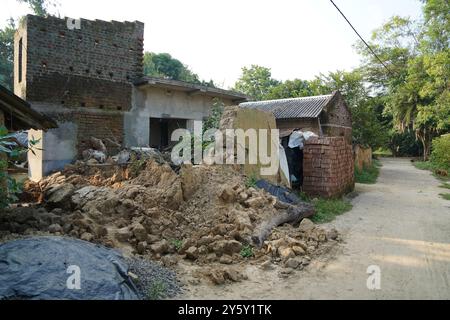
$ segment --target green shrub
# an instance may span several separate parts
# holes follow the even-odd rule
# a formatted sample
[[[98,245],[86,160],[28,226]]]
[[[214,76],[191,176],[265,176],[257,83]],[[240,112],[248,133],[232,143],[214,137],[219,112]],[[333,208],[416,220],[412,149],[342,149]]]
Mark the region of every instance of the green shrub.
[[[381,163],[377,160],[373,160],[372,164],[370,166],[366,166],[361,170],[355,167],[355,180],[357,183],[368,184],[375,184],[379,175],[379,168],[381,167]]]
[[[436,168],[443,170],[450,171],[450,134],[447,134],[433,140],[432,147],[432,152],[430,160]]]
[[[441,193],[440,195],[443,199],[448,200],[450,200],[450,193]]]
[[[17,194],[21,193],[22,185],[10,176],[7,172],[9,161],[13,160],[20,156],[20,155],[29,151],[35,154],[35,150],[39,150],[36,146],[39,141],[33,138],[29,140],[29,146],[20,145],[15,138],[14,134],[8,132],[7,128],[3,126],[0,126],[0,209],[6,208],[12,203],[18,200]]]

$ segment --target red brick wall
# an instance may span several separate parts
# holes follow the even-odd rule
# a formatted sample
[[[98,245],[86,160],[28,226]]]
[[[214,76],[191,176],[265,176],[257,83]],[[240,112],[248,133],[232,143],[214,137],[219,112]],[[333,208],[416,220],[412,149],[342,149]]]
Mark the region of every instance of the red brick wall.
[[[319,196],[329,198],[338,197],[353,190],[354,186],[354,164],[352,146],[346,142],[345,137],[324,137],[320,138],[312,138],[305,144],[304,151],[303,168],[304,172],[303,185],[303,191],[310,196]]]
[[[70,122],[76,123],[77,127],[77,142],[76,144],[79,157],[84,150],[90,147],[89,140],[92,137],[102,139],[106,146],[110,155],[113,155],[120,150],[113,144],[108,142],[106,138],[121,144],[124,139],[124,117],[123,112],[91,111],[78,110],[63,113],[55,112],[47,112],[48,115],[59,123]]]
[[[118,143],[122,143],[123,139],[123,114],[106,114],[84,113],[76,113],[76,122],[78,125],[78,152],[80,153],[89,147],[89,140],[91,136],[103,140],[109,151],[112,154],[119,151],[116,147],[106,141],[106,139],[116,140]]]

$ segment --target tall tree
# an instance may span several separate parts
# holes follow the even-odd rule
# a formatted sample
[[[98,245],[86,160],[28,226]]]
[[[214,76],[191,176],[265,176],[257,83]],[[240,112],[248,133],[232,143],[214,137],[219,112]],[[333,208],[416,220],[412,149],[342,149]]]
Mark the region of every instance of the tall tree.
[[[204,81],[200,81],[198,75],[193,72],[184,64],[180,60],[173,58],[170,54],[166,53],[161,53],[145,52],[144,57],[144,74],[148,76],[167,78],[175,80],[185,81],[191,83],[200,84],[212,87],[216,87],[214,83],[211,79],[209,82]]]
[[[16,28],[16,24],[14,18],[11,17],[4,28],[0,30],[0,84],[12,90],[13,84],[14,41],[14,35]],[[29,7],[34,14],[40,16],[45,16],[49,14],[49,8],[54,2],[47,0],[16,0],[19,2],[28,4]]]
[[[14,44],[15,22],[11,17],[7,25],[2,29],[0,29],[0,84],[12,90],[13,84],[13,64]]]
[[[327,75],[322,74],[309,83],[315,94],[327,94],[339,90],[343,96],[352,113],[353,142],[360,145],[369,146],[376,149],[385,145],[388,140],[388,130],[385,124],[377,113],[381,100],[371,97],[363,76],[360,70],[358,69],[350,72],[342,71],[331,72]]]
[[[49,7],[55,4],[51,1],[47,0],[18,0],[19,2],[28,4],[29,7],[35,15],[41,16],[45,16],[49,14]]]
[[[368,81],[372,83],[378,94],[385,97],[386,105],[385,112],[392,115],[395,127],[401,132],[408,130],[414,130],[423,147],[423,155],[426,160],[430,155],[432,139],[437,136],[450,130],[450,35],[450,2],[446,0],[423,0],[424,23],[420,23],[398,17],[393,18],[374,33],[371,44],[388,68],[384,68],[370,53],[365,50],[360,51],[366,58],[365,69]]]
[[[266,99],[274,99],[293,98],[300,97],[311,96],[316,94],[316,90],[312,87],[310,82],[306,80],[296,79],[292,80],[287,80],[276,85],[269,89],[268,93],[263,97]]]
[[[252,65],[249,67],[243,67],[241,76],[235,84],[234,89],[247,95],[256,100],[267,100],[267,97],[271,91],[275,87],[280,84],[280,82],[272,78],[271,71],[269,68],[264,67],[256,65]]]

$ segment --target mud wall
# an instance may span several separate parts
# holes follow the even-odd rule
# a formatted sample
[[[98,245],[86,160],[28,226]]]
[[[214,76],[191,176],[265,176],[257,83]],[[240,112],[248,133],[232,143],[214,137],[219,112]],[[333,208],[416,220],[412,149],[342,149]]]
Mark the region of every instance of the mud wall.
[[[369,148],[365,148],[359,145],[355,145],[354,150],[355,166],[358,170],[362,170],[365,167],[371,166],[372,162],[372,150],[369,146]]]
[[[220,128],[223,132],[226,129],[241,129],[245,132],[249,129],[267,129],[267,136],[263,139],[267,139],[268,155],[276,153],[272,153],[273,144],[271,138],[271,129],[277,129],[275,118],[271,113],[253,109],[242,108],[235,106],[229,106],[231,107],[226,107],[221,121]],[[277,165],[277,173],[273,175],[261,175],[261,168],[270,167],[262,164],[258,155],[258,164],[250,164],[248,160],[250,155],[251,149],[248,144],[248,138],[244,147],[246,150],[246,162],[243,166],[245,174],[249,177],[253,177],[257,179],[264,179],[274,183],[278,183],[287,184],[287,178],[280,174],[279,165]],[[278,164],[279,162],[279,157],[277,152],[276,155]],[[260,138],[258,135],[258,149],[260,142]]]

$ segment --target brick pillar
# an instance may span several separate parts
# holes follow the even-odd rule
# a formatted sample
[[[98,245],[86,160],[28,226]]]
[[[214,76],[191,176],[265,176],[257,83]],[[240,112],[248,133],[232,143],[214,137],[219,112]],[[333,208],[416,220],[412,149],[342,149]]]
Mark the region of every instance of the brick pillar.
[[[323,137],[311,139],[305,144],[303,166],[304,175],[303,184],[303,191],[311,196],[319,196],[328,198],[337,197],[353,190],[354,186],[354,164],[352,146],[346,142],[344,137]]]
[[[5,163],[7,160],[7,155],[2,152],[0,152],[0,197],[5,198],[6,196],[7,186],[7,182],[4,175],[7,173],[7,163]],[[5,124],[5,120],[4,116],[3,111],[0,110],[0,127],[3,127]]]

